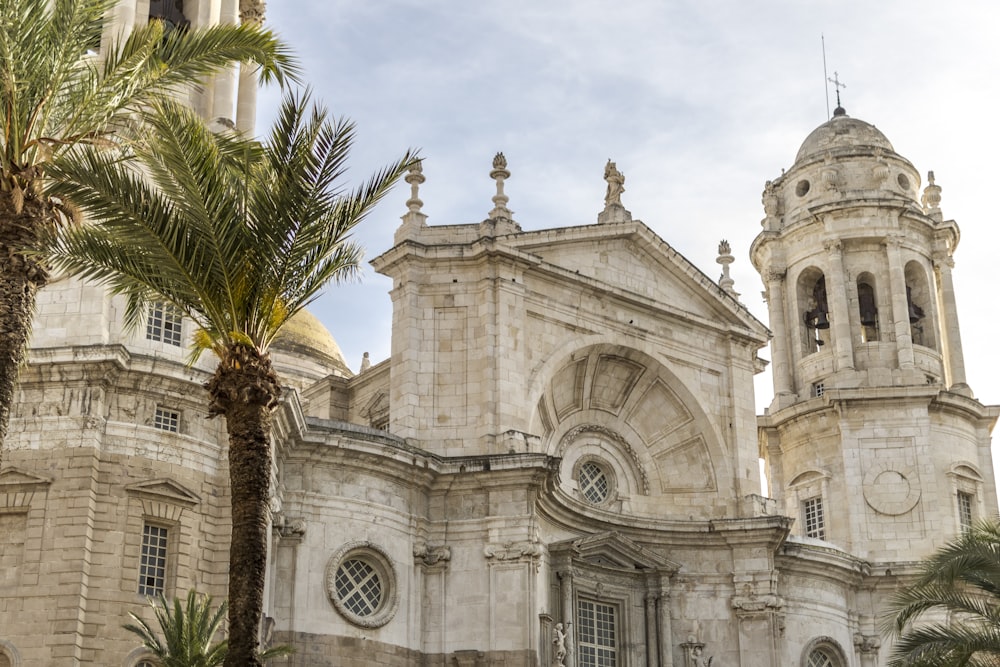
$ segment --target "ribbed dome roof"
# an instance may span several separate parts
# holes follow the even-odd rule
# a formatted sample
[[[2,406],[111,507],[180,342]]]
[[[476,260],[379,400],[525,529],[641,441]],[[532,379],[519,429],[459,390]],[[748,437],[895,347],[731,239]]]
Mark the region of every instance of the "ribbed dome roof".
[[[858,119],[850,118],[842,108],[838,107],[832,119],[820,126],[810,133],[801,146],[796,156],[796,162],[800,162],[807,158],[831,149],[859,146],[873,148],[880,148],[890,151],[894,150],[891,144],[884,134],[873,125]]]
[[[332,361],[336,366],[344,369],[348,367],[339,346],[331,334],[321,322],[311,313],[304,309],[298,312],[286,323],[281,332],[274,342],[272,347],[280,351],[308,356],[317,355],[325,358],[328,362]]]

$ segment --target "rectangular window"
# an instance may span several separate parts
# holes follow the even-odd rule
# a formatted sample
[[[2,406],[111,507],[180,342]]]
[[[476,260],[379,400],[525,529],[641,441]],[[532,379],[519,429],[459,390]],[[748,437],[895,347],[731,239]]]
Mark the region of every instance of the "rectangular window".
[[[182,334],[182,316],[179,310],[172,305],[161,301],[151,303],[147,318],[146,339],[162,342],[177,346],[181,346]]]
[[[805,528],[805,535],[812,538],[825,539],[825,521],[821,496],[805,500],[803,503],[803,508]]]
[[[581,599],[578,603],[577,626],[577,664],[581,667],[617,667],[617,630],[616,607],[594,601]]]
[[[970,529],[973,524],[973,498],[972,494],[961,492],[957,492],[957,498],[960,528],[964,531]]]
[[[146,596],[156,596],[165,592],[166,569],[167,563],[167,548],[168,528],[144,523],[143,528],[139,574],[138,594]]]
[[[153,426],[158,429],[173,432],[179,432],[179,420],[180,416],[178,412],[159,407],[157,407],[155,411]]]
[[[822,397],[825,392],[825,384],[821,382],[813,384],[813,397]]]

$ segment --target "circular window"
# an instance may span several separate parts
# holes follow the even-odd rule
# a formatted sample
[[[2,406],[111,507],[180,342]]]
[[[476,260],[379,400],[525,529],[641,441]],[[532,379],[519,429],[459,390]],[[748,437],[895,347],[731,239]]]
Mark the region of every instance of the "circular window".
[[[800,180],[796,185],[795,191],[797,196],[801,197],[806,195],[810,189],[810,182],[807,180]]]
[[[897,177],[897,182],[900,188],[906,191],[910,190],[910,182],[905,174],[900,173]]]
[[[379,627],[390,621],[398,606],[396,590],[395,574],[388,554],[382,548],[367,542],[347,544],[331,557],[327,567],[326,585],[328,594],[336,609],[350,622],[365,627]]]
[[[580,466],[578,477],[578,484],[581,492],[588,501],[595,504],[600,504],[607,500],[610,494],[611,488],[609,476],[603,467],[592,461],[587,461]]]

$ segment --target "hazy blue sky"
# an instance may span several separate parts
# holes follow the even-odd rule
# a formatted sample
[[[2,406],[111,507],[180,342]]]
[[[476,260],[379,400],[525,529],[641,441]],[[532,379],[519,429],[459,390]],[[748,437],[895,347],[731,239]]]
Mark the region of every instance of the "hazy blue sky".
[[[790,166],[804,137],[828,118],[820,35],[825,33],[827,69],[848,84],[841,97],[849,114],[877,125],[923,175],[933,169],[943,190],[942,210],[963,229],[954,271],[970,385],[984,402],[1000,403],[994,340],[999,320],[994,271],[997,262],[998,120],[1000,3],[869,0],[636,0],[614,3],[585,0],[324,0],[272,0],[267,8],[269,25],[297,48],[312,88],[336,115],[350,116],[359,126],[351,174],[358,180],[412,146],[422,149],[426,182],[420,190],[429,224],[478,223],[492,207],[493,184],[488,175],[493,154],[504,151],[512,174],[505,187],[516,219],[525,230],[594,223],[603,205],[605,160],[612,157],[627,177],[624,205],[712,278],[720,274],[715,259],[718,240],[728,238],[738,259],[731,269],[744,303],[766,323],[761,283],[747,257],[749,243],[760,230],[762,186]],[[366,267],[362,284],[333,287],[311,308],[335,335],[350,366],[357,371],[364,350],[377,362],[388,357],[391,314],[388,280]],[[409,191],[402,183],[357,232],[371,259],[389,248]],[[263,91],[258,131],[268,124],[277,92]],[[770,371],[758,383],[758,406],[770,401]]]

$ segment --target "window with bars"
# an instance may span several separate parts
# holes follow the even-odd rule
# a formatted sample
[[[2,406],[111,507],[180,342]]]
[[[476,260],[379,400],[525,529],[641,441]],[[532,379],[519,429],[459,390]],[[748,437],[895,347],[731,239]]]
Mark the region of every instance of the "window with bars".
[[[172,305],[161,301],[151,303],[147,317],[146,338],[153,341],[162,342],[176,346],[181,346],[182,336],[182,316],[180,311]]]
[[[822,397],[825,392],[825,384],[822,382],[817,382],[812,385],[812,392],[814,397]]]
[[[810,651],[806,664],[806,667],[839,667],[839,661],[835,662],[834,658],[825,650],[821,648]]]
[[[168,541],[168,528],[147,523],[144,523],[143,528],[139,574],[138,594],[148,596],[155,596],[165,593]]]
[[[160,407],[156,407],[153,424],[154,428],[171,432],[179,432],[179,422],[180,416],[179,412]]]
[[[973,495],[962,491],[957,493],[957,501],[960,527],[963,532],[971,528],[973,524]]]
[[[607,473],[602,467],[593,462],[586,462],[580,468],[578,479],[579,488],[584,497],[590,502],[595,504],[599,504],[607,500],[610,492],[610,485]]]
[[[380,609],[383,599],[383,586],[377,570],[372,565],[361,559],[352,558],[344,561],[337,570],[335,585],[336,595],[346,610],[360,617],[370,616]]]
[[[577,664],[581,667],[617,667],[617,607],[590,600],[582,599],[577,602]]]
[[[803,500],[803,510],[805,529],[805,535],[812,538],[825,539],[825,520],[821,496]]]

